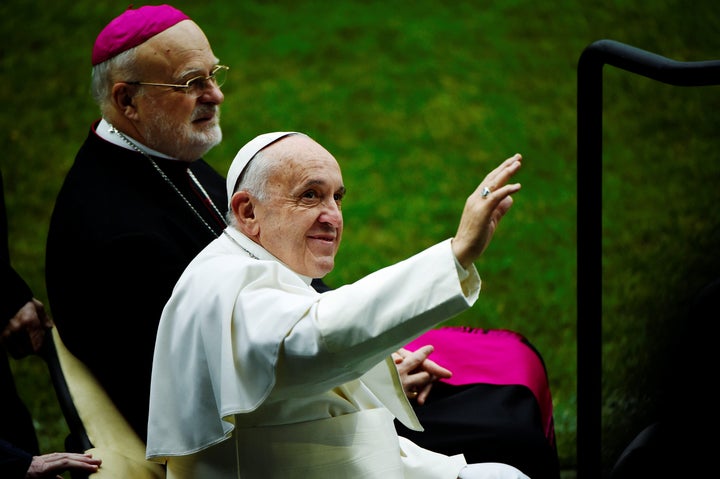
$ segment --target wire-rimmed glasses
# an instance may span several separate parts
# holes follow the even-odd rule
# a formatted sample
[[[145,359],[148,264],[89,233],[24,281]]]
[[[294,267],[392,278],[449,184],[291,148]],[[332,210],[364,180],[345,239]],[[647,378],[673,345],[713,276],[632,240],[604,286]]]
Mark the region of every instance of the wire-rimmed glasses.
[[[184,92],[184,93],[198,97],[202,96],[211,83],[220,88],[225,82],[227,78],[227,73],[230,67],[223,65],[216,65],[211,71],[210,75],[206,76],[198,76],[190,79],[184,84],[171,84],[147,82],[135,81],[124,82],[131,85],[140,85],[166,87],[173,88]]]

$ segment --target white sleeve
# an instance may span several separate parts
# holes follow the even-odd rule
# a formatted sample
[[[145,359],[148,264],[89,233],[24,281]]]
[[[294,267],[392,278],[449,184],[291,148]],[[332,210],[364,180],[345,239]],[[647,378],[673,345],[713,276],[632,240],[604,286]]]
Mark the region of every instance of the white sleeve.
[[[470,270],[459,269],[451,249],[449,239],[412,257],[367,276],[356,282],[322,294],[301,320],[297,322],[284,339],[277,370],[277,387],[307,384],[307,377],[312,376],[321,390],[359,377],[400,347],[429,329],[469,308],[479,296],[480,280],[474,265]]]
[[[500,463],[476,463],[468,465],[461,470],[457,479],[530,479],[528,476],[512,466]]]

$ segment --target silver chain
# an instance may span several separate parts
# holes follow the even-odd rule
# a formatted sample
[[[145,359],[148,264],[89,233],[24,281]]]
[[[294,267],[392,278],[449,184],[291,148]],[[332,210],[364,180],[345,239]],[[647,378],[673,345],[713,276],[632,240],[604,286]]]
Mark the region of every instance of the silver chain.
[[[257,256],[241,245],[231,234],[226,231],[228,230],[224,230],[223,233],[224,234],[229,238],[253,259],[259,259]]]
[[[205,220],[196,209],[171,180],[157,164],[152,157],[118,130],[114,126],[110,125],[109,132],[117,135],[133,149],[147,158],[155,169],[180,197],[195,214],[199,219],[211,232],[213,236],[217,236],[215,231]],[[217,214],[225,224],[227,226],[224,216],[220,212],[208,194],[189,168],[187,171],[190,177],[195,184],[206,197]]]
[[[210,196],[206,191],[199,181],[195,176],[193,172],[188,168],[187,172],[190,177],[198,188],[204,195],[208,200],[210,204],[218,216],[218,217],[222,219],[227,227],[227,222],[222,213],[218,209],[212,200]]]

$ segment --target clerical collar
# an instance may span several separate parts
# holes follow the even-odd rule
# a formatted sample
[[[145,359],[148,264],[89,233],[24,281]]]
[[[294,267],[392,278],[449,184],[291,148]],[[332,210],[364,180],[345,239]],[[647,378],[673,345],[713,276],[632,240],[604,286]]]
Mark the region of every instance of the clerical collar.
[[[114,128],[109,122],[102,118],[95,130],[96,134],[103,139],[113,144],[129,150],[134,150],[128,143],[124,141],[117,135],[112,133],[110,130]],[[175,160],[177,159],[152,149],[132,138],[132,141],[150,155],[161,158]]]
[[[275,261],[290,269],[286,264],[273,255],[263,247],[253,241],[233,226],[229,226],[223,231],[223,235],[227,237],[246,254],[252,258],[262,260]],[[298,273],[294,273],[300,278],[310,287],[313,278]]]

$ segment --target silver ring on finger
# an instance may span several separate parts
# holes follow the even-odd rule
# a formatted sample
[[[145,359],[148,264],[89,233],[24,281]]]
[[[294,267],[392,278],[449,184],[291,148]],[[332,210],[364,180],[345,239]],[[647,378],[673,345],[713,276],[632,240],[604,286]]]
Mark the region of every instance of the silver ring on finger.
[[[491,191],[488,187],[483,187],[482,194],[481,192],[481,197],[484,199],[488,197],[490,195]]]

